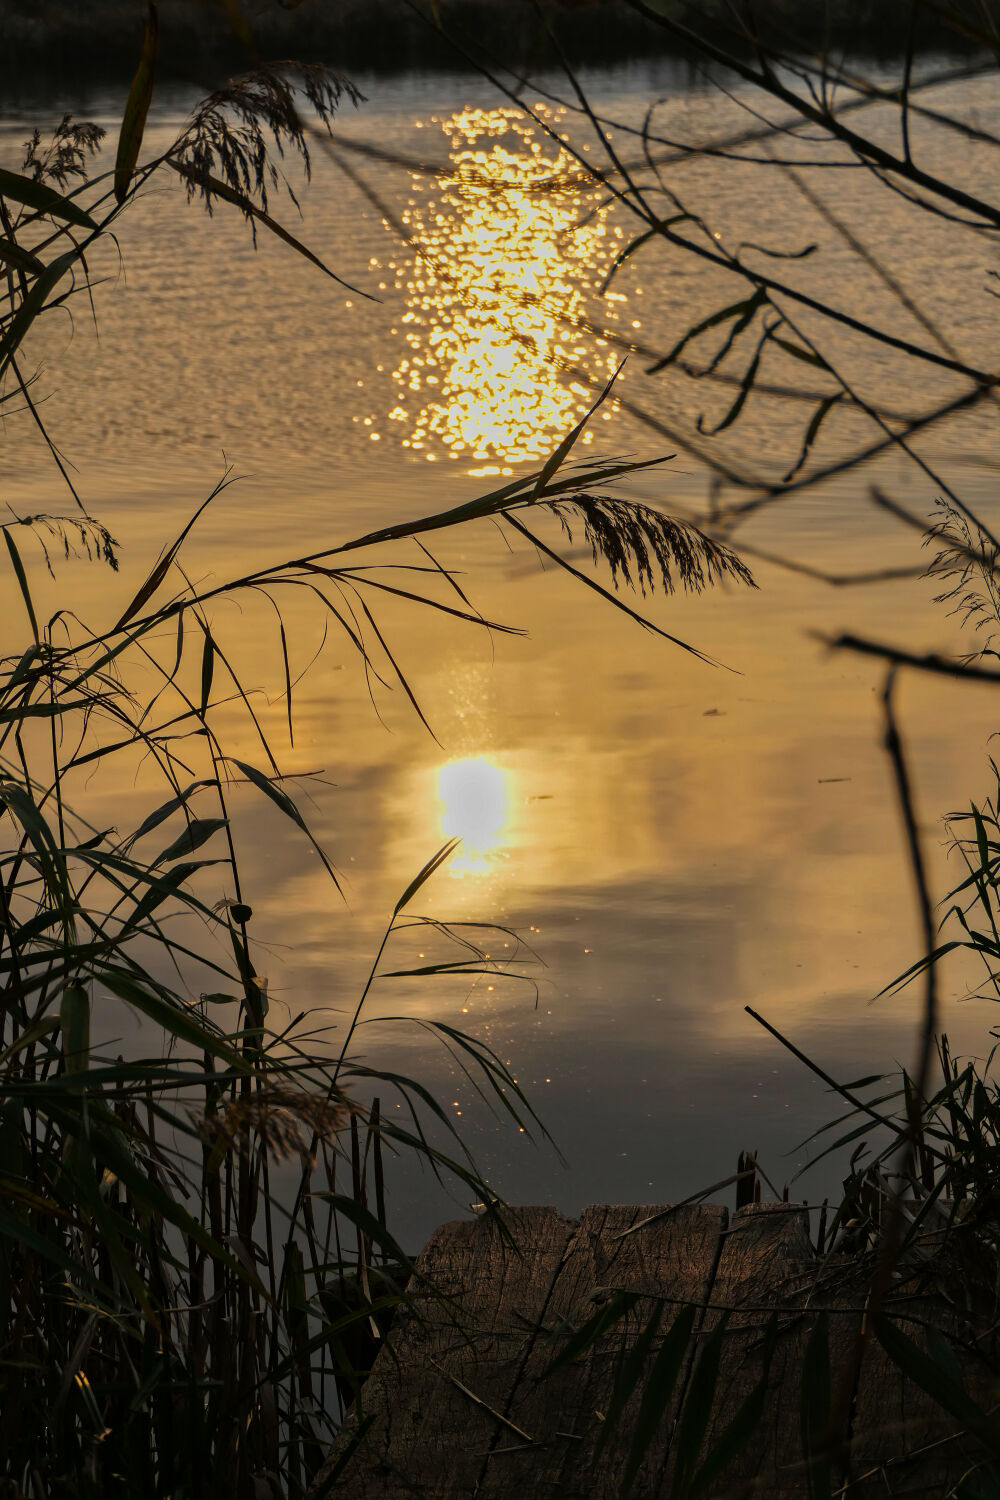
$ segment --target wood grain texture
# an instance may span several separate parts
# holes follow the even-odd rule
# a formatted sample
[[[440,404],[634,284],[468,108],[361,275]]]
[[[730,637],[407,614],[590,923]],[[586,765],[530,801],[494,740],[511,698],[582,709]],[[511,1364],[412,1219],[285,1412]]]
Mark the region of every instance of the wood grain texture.
[[[763,1377],[765,1336],[772,1313],[778,1312],[777,1333],[768,1371],[766,1400],[759,1420],[743,1447],[706,1493],[738,1499],[762,1494],[786,1500],[808,1495],[808,1484],[803,1470],[800,1414],[802,1360],[816,1317],[809,1311],[816,1286],[817,1262],[809,1236],[806,1210],[794,1205],[766,1204],[748,1206],[738,1211],[727,1229],[711,1294],[712,1308],[703,1325],[706,1338],[725,1315],[725,1331],[713,1410],[697,1460],[703,1464]],[[848,1349],[857,1318],[847,1330],[834,1318],[830,1342],[836,1350]]]
[[[525,1441],[503,1420],[537,1327],[541,1323],[575,1224],[549,1208],[520,1208],[505,1215],[515,1246],[508,1244],[492,1219],[446,1224],[436,1232],[417,1262],[418,1273],[408,1288],[413,1307],[401,1315],[362,1392],[362,1398],[312,1487],[318,1493],[365,1414],[373,1413],[375,1421],[338,1482],[339,1490],[357,1500],[389,1500],[417,1494],[432,1500],[456,1500],[476,1494],[489,1455],[497,1446]]]
[[[989,1452],[974,1436],[962,1433],[962,1424],[912,1381],[903,1380],[876,1338],[867,1341],[857,1389],[851,1435],[852,1468],[857,1500],[875,1500],[875,1496],[927,1497],[946,1495],[960,1476],[985,1463]],[[918,1282],[888,1301],[885,1309],[903,1333],[925,1350],[929,1325],[944,1336],[965,1389],[985,1411],[995,1407],[997,1396],[996,1337],[978,1338],[983,1330],[954,1304]]]
[[[490,1219],[442,1225],[424,1249],[409,1289],[412,1306],[400,1317],[310,1494],[318,1499],[366,1413],[374,1422],[329,1493],[365,1500],[618,1500],[640,1408],[642,1378],[614,1430],[603,1432],[617,1374],[658,1305],[664,1310],[646,1361],[647,1372],[681,1305],[697,1308],[695,1330],[671,1398],[657,1415],[629,1500],[678,1500],[755,1390],[764,1393],[762,1410],[731,1461],[697,1489],[698,1500],[810,1500],[802,1434],[803,1361],[820,1312],[826,1311],[833,1387],[850,1370],[871,1270],[869,1259],[814,1256],[804,1209],[776,1204],[748,1206],[730,1219],[725,1208],[594,1206],[576,1223],[545,1207],[510,1210],[507,1217],[513,1248]],[[958,1424],[895,1368],[877,1343],[870,1341],[853,1402],[850,1453],[854,1498],[943,1496],[984,1450],[972,1440],[948,1441]],[[895,1289],[893,1311],[932,1322],[954,1343],[969,1393],[987,1410],[995,1401],[997,1350],[985,1349],[972,1304],[961,1313],[935,1288],[912,1285]],[[637,1302],[577,1361],[541,1378],[564,1343],[616,1290],[633,1293]],[[721,1326],[719,1374],[706,1402],[696,1360]],[[774,1311],[777,1332],[764,1386],[764,1333]],[[691,1413],[701,1410],[705,1419],[693,1448]],[[919,1325],[900,1322],[914,1336]]]
[[[728,1213],[721,1206],[684,1207],[667,1211],[644,1207],[597,1206],[586,1209],[579,1234],[593,1263],[596,1283],[607,1288],[644,1294],[630,1314],[608,1332],[589,1357],[587,1404],[592,1418],[584,1439],[572,1456],[569,1495],[611,1500],[618,1495],[640,1404],[643,1380],[625,1408],[619,1426],[606,1440],[597,1463],[594,1452],[601,1425],[595,1414],[608,1412],[616,1371],[657,1307],[656,1298],[664,1298],[659,1334],[650,1352],[643,1374],[647,1374],[664,1337],[684,1303],[703,1305],[709,1297]],[[660,1495],[670,1439],[689,1366],[688,1357],[682,1368],[675,1395],[661,1415],[654,1440],[636,1478],[633,1494],[637,1500]],[[642,1221],[663,1213],[647,1225]]]
[[[723,1208],[591,1207],[576,1224],[547,1209],[518,1209],[507,1220],[523,1254],[515,1256],[489,1221],[442,1225],[422,1253],[410,1294],[417,1307],[400,1318],[365,1387],[360,1408],[352,1413],[313,1487],[318,1493],[367,1412],[376,1415],[373,1425],[338,1481],[338,1487],[358,1500],[390,1500],[417,1493],[432,1500],[552,1495],[571,1500],[612,1500],[627,1452],[638,1393],[595,1469],[594,1452],[619,1363],[654,1310],[656,1296],[703,1303],[708,1295],[727,1214]],[[642,1295],[634,1309],[581,1361],[540,1380],[571,1328],[581,1326],[600,1303],[593,1296],[617,1288]],[[642,1471],[636,1493],[657,1494],[673,1412],[666,1411],[661,1426],[663,1436]],[[447,1301],[427,1295],[419,1278],[434,1285]],[[663,1323],[668,1328],[673,1314],[670,1302]]]

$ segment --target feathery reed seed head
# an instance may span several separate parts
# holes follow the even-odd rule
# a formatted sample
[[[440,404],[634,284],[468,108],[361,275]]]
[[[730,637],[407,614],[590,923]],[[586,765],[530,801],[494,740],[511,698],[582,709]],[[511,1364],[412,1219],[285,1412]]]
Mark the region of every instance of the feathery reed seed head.
[[[224,1152],[234,1148],[240,1155],[249,1153],[254,1133],[268,1153],[280,1160],[296,1155],[305,1163],[312,1155],[310,1136],[329,1143],[346,1125],[354,1108],[342,1094],[330,1097],[277,1087],[265,1087],[254,1095],[229,1101],[218,1112],[192,1115],[192,1121],[204,1144]]]
[[[603,558],[609,565],[616,588],[621,580],[644,595],[654,590],[657,574],[665,594],[673,593],[678,583],[685,591],[698,593],[724,576],[756,588],[751,572],[736,554],[689,523],[677,520],[643,504],[609,496],[578,493],[570,499],[551,502],[551,509],[557,515],[571,543],[573,538],[571,518],[574,513],[583,521],[585,539],[590,543],[594,561]]]

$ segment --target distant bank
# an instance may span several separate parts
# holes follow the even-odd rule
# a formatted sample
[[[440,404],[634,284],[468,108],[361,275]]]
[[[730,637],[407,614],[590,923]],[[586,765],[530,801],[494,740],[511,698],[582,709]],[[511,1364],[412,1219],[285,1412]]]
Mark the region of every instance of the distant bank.
[[[528,72],[555,60],[552,40],[533,0],[436,0],[420,0],[417,7],[400,0],[241,0],[160,0],[161,32],[160,69],[167,75],[198,80],[246,66],[247,50],[235,33],[232,16],[242,14],[259,55],[325,63],[347,71],[394,71],[412,67],[461,70],[469,65],[469,55],[490,54]],[[112,83],[129,76],[136,60],[145,7],[139,0],[0,0],[0,90],[15,91],[27,81]],[[913,7],[909,0],[758,0],[752,10],[763,29],[810,48],[831,46],[887,56],[899,53]],[[565,54],[577,65],[683,52],[668,34],[618,0],[543,0],[543,12]],[[722,0],[651,0],[675,18],[701,32],[727,26],[732,13]],[[974,48],[973,38],[947,26],[920,7],[915,38],[917,49]],[[970,27],[982,33],[985,14],[1000,22],[1000,0],[957,0],[956,9],[969,11]],[[416,12],[431,16],[435,10],[454,39],[450,44]]]

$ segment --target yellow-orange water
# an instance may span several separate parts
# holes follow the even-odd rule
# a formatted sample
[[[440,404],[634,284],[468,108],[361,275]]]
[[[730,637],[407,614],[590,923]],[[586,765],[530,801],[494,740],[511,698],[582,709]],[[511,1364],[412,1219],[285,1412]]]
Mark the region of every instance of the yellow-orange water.
[[[865,1072],[909,1055],[915,997],[868,1002],[915,955],[918,937],[888,768],[879,747],[878,667],[825,652],[811,633],[848,627],[930,648],[954,643],[955,632],[926,581],[844,591],[759,563],[760,590],[646,602],[653,619],[735,670],[712,668],[645,634],[577,584],[487,528],[438,535],[432,549],[483,615],[527,628],[527,638],[499,636],[394,601],[378,617],[439,741],[419,726],[401,691],[375,690],[384,726],[374,716],[352,648],[336,639],[295,690],[296,742],[280,755],[287,772],[322,774],[298,785],[304,810],[344,876],[350,905],[340,904],[318,864],[247,789],[235,794],[247,887],[274,1005],[328,1027],[342,1024],[396,897],[440,842],[457,833],[466,845],[420,896],[421,911],[516,929],[543,958],[538,993],[482,975],[377,986],[371,1011],[465,1024],[510,1061],[570,1159],[570,1173],[481,1115],[466,1083],[418,1032],[373,1026],[360,1043],[369,1055],[427,1074],[511,1198],[562,1202],[673,1197],[726,1174],[742,1146],[762,1148],[774,1164],[833,1109],[824,1092],[743,1015],[751,1003],[834,1071]],[[595,398],[629,337],[663,349],[736,289],[734,282],[658,252],[633,258],[602,298],[601,281],[635,229],[626,214],[569,185],[566,145],[525,124],[475,83],[455,79],[378,85],[343,130],[426,162],[413,172],[348,157],[407,230],[402,241],[320,148],[297,233],[342,276],[383,300],[346,293],[273,241],[253,253],[244,226],[219,210],[211,223],[172,185],[155,192],[121,225],[122,264],[105,257],[96,338],[81,302],[33,347],[52,435],[77,465],[80,491],[122,541],[126,566],[118,581],[83,563],[59,564],[55,585],[33,564],[40,599],[105,624],[230,460],[248,477],[222,496],[191,537],[188,571],[209,581],[466,499],[542,460]],[[836,203],[974,360],[990,359],[996,308],[984,289],[990,249],[923,222],[856,172],[836,176]],[[803,494],[744,532],[747,541],[837,572],[920,559],[919,547],[868,503],[869,476],[919,510],[934,502],[934,484],[892,458],[864,477]],[[996,715],[988,693],[913,679],[900,697],[939,894],[948,886],[940,815],[990,789],[984,767]],[[683,169],[670,179],[730,241],[818,240],[822,251],[781,273],[836,297],[849,257],[783,176],[732,164]],[[219,605],[215,623],[247,675],[276,744],[282,735],[281,666],[273,612]],[[804,407],[761,396],[715,446],[732,463],[780,473],[796,455]],[[989,413],[929,434],[923,450],[976,505],[993,506],[994,419]],[[630,358],[621,394],[697,444],[697,415],[721,416],[732,392],[643,374],[643,357]],[[18,511],[66,507],[55,473],[22,417],[4,427],[4,496]],[[949,380],[905,383],[899,363],[844,339],[836,346],[859,386],[892,407],[920,410]],[[700,509],[709,490],[705,468],[686,452],[633,483],[632,493],[664,508]],[[597,416],[580,455],[658,455],[674,446],[610,402]],[[676,92],[667,103],[668,135],[726,128],[719,98]],[[869,271],[852,273],[850,299],[883,326],[915,332]],[[318,612],[294,598],[285,607],[294,668],[305,668],[323,635]],[[141,816],[149,786],[140,774],[134,787],[82,787],[98,817]],[[641,119],[651,78],[612,75],[594,80],[608,107]],[[992,1011],[950,999],[949,1022],[959,1045],[985,1047]],[[816,452],[827,459],[867,432],[857,417],[833,418]],[[6,650],[16,650],[27,630],[11,592],[3,594]],[[544,537],[586,568],[590,553],[549,526]],[[21,121],[0,135],[0,160],[16,166]],[[156,119],[152,143],[165,144],[179,115]],[[553,113],[553,131],[583,141],[578,125]],[[992,171],[971,149],[954,171]],[[934,138],[922,146],[935,161],[950,148]],[[443,1216],[429,1199],[412,1221]],[[393,559],[430,566],[414,548]],[[802,377],[776,361],[775,381]]]

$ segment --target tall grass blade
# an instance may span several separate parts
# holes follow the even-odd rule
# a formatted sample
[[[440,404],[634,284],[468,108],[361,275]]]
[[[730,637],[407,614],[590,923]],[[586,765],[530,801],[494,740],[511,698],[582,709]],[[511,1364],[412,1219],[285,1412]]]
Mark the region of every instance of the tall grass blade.
[[[23,563],[9,528],[3,528],[3,536],[30,623],[36,647],[41,645],[39,628]]]
[[[10,238],[0,237],[0,262],[26,274],[38,277],[44,270],[44,263],[33,254]]]
[[[941,1364],[929,1351],[925,1353],[888,1315],[880,1314],[874,1321],[874,1333],[894,1365],[930,1395],[935,1402],[959,1421],[963,1427],[977,1436],[995,1456],[1000,1456],[1000,1421],[995,1414],[984,1411],[966,1392],[960,1380],[955,1378],[951,1361],[946,1365]]]
[[[0,168],[0,196],[52,218],[91,231],[97,231],[99,226],[94,219],[75,202],[57,192],[46,183]]]
[[[630,1449],[623,1473],[620,1493],[623,1498],[629,1495],[642,1463],[668,1408],[691,1344],[696,1313],[694,1305],[690,1304],[681,1310],[663,1341],[646,1376]]]
[[[687,1389],[677,1431],[675,1451],[674,1490],[675,1500],[687,1500],[697,1468],[698,1460],[713,1413],[723,1344],[729,1317],[728,1312],[722,1312],[707,1338],[696,1360]]]
[[[829,1319],[827,1313],[819,1313],[812,1329],[803,1358],[800,1405],[803,1458],[806,1466],[810,1500],[830,1500],[832,1493],[831,1441],[832,1397],[829,1343]]]
[[[239,208],[245,217],[262,226],[320,269],[326,275],[349,291],[368,300],[379,301],[373,295],[346,281],[335,273],[312,251],[249,197],[216,177],[175,158],[168,158],[168,165],[192,185]]]
[[[693,1477],[688,1492],[693,1499],[716,1484],[755,1433],[759,1431],[765,1415],[769,1397],[770,1370],[779,1329],[779,1317],[774,1313],[768,1320],[761,1351],[761,1373],[758,1380]]]
[[[598,411],[610,394],[622,369],[621,363],[608,381],[594,403],[564,439],[558,444],[541,469],[534,488],[529,498],[529,503],[534,503],[544,494],[549,483],[567,458],[581,435],[594,415]]]
[[[159,19],[156,0],[149,1],[139,61],[130,88],[120,130],[114,173],[114,194],[119,205],[125,202],[140,150],[152,96],[158,40]]]
[[[749,296],[714,312],[691,327],[664,357],[648,367],[646,374],[657,373],[675,362],[684,351],[688,344],[708,330],[728,321],[734,321],[737,330],[742,331],[766,301],[766,293],[758,289]]]
[[[79,252],[74,249],[61,255],[46,265],[45,269],[33,282],[27,295],[19,305],[0,340],[0,374],[6,371],[24,338],[45,307],[51,294],[59,282],[73,267],[79,259]]]
[[[155,858],[154,864],[168,863],[193,852],[202,846],[219,831],[229,826],[229,820],[225,818],[194,818],[188,824],[182,833]]]
[[[422,887],[447,860],[462,841],[456,837],[447,841],[427,862],[406,888],[394,907],[394,918],[402,912]]]
[[[69,984],[64,989],[61,1002],[59,1023],[62,1036],[63,1071],[68,1075],[86,1072],[89,1066],[90,1048],[90,1023],[91,1013],[90,998],[85,988],[79,984]]]
[[[560,1351],[545,1368],[538,1379],[543,1380],[565,1366],[577,1360],[594,1347],[609,1330],[632,1310],[638,1300],[638,1294],[616,1290],[607,1297],[603,1304],[581,1327],[571,1334]]]

